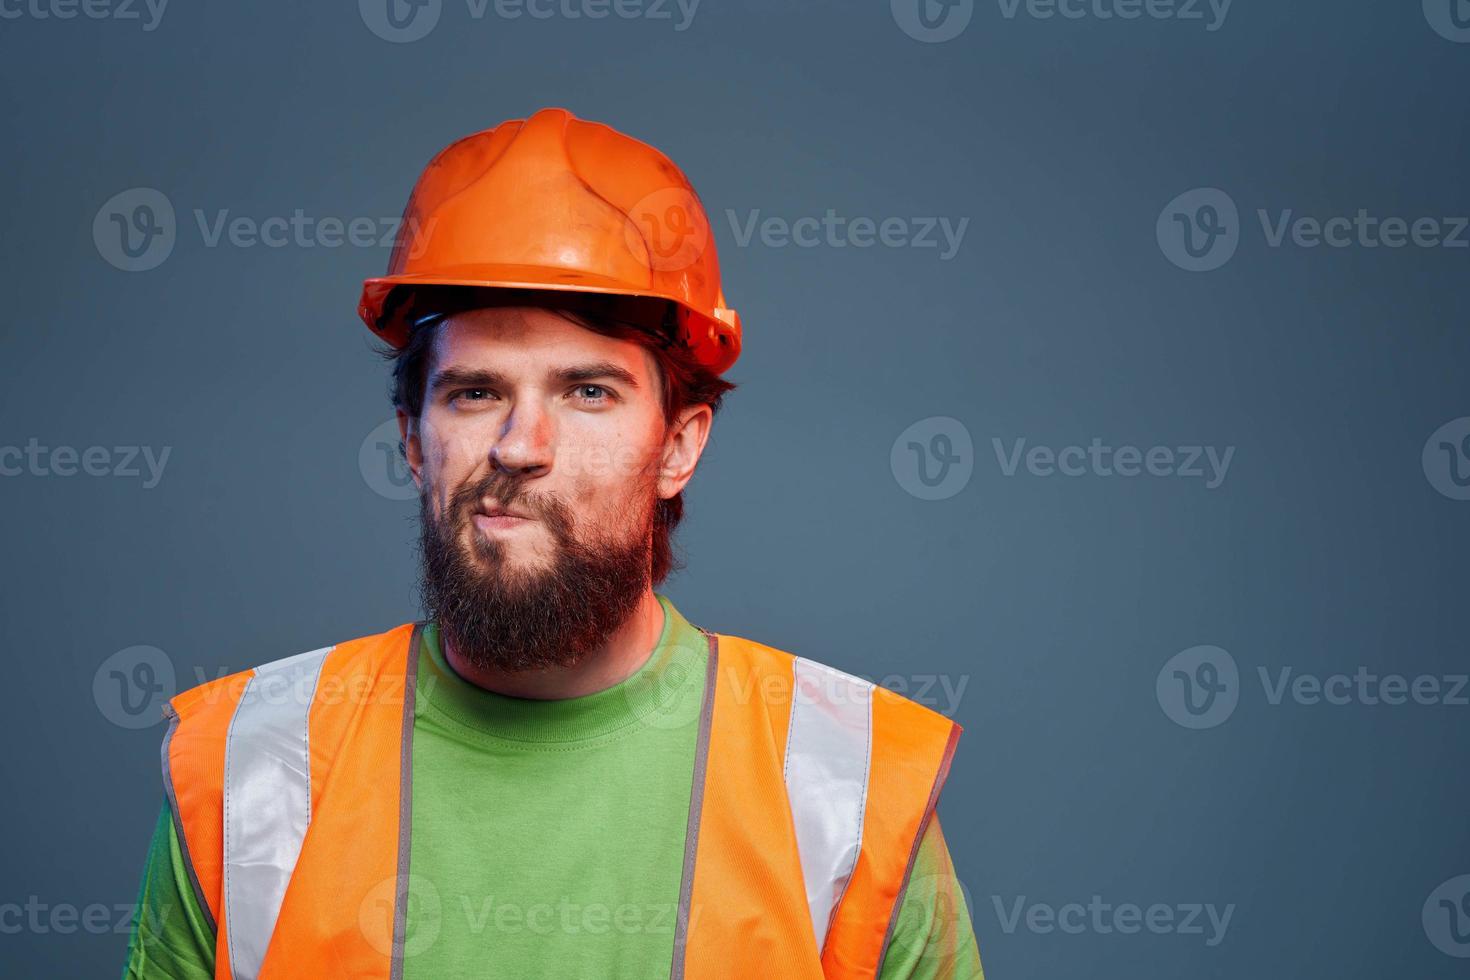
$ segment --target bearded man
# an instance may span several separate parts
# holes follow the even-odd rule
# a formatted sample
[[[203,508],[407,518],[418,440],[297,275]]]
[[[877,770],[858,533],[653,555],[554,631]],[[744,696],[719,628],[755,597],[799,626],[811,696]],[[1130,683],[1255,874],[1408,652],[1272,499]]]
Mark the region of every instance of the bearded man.
[[[420,493],[423,620],[270,662],[173,697],[162,755],[166,801],[152,843],[125,977],[428,980],[480,978],[978,978],[975,939],[935,811],[960,730],[950,719],[864,680],[753,640],[694,627],[657,588],[676,565],[671,540],[742,342],[739,317],[726,305],[705,212],[684,175],[661,153],[608,127],[550,108],[459,140],[433,159],[416,185],[387,275],[365,282],[359,312],[386,345],[404,459]]]

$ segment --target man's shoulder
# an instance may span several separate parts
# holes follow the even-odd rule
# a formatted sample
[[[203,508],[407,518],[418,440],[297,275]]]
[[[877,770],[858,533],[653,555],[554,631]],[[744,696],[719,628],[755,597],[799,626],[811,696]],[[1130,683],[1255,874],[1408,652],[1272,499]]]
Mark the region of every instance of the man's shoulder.
[[[849,704],[879,701],[904,713],[917,712],[932,719],[952,723],[952,719],[907,695],[862,676],[825,663],[827,656],[818,653],[819,659],[735,634],[714,633],[723,659],[727,651],[738,659],[737,670],[765,676],[789,678],[793,703],[822,701]]]
[[[259,678],[285,678],[304,675],[316,676],[331,656],[333,672],[371,669],[396,650],[407,656],[407,642],[418,623],[408,622],[389,629],[270,658],[263,658],[257,665],[226,673],[184,690],[170,699],[165,714],[184,717],[221,710],[232,712],[252,680]]]
[[[736,659],[756,667],[768,670],[790,670],[798,656],[786,650],[742,635],[720,631],[702,630],[714,639],[716,652],[723,659]]]

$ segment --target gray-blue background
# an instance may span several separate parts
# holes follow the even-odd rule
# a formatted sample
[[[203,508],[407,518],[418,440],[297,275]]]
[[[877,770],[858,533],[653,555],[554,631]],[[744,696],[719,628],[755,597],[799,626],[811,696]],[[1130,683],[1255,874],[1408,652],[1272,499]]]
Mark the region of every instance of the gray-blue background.
[[[360,280],[386,266],[386,247],[207,246],[194,215],[396,218],[423,163],[453,138],[555,104],[656,144],[683,166],[713,215],[729,299],[744,317],[746,352],[690,496],[686,569],[666,590],[698,625],[746,635],[872,677],[941,675],[962,697],[928,696],[966,727],[941,810],[991,978],[1464,977],[1469,966],[1430,893],[1469,869],[1466,706],[1272,703],[1257,673],[1446,675],[1465,672],[1468,503],[1420,453],[1441,424],[1470,416],[1469,248],[1270,245],[1257,215],[1448,217],[1470,215],[1464,103],[1470,48],[1430,28],[1450,4],[1237,0],[1213,31],[1211,19],[1062,17],[978,1],[963,32],[938,44],[911,38],[887,3],[702,0],[691,20],[670,4],[667,18],[473,17],[464,0],[444,0],[437,27],[411,44],[379,38],[354,4],[169,5],[159,20],[39,17],[33,0],[0,18],[5,162],[0,447],[171,447],[161,478],[63,475],[33,465],[0,479],[6,565],[0,583],[0,640],[7,655],[0,866],[0,973],[18,977],[113,975],[127,936],[108,929],[15,928],[20,908],[132,903],[159,798],[159,726],[116,725],[103,662],[137,644],[162,650],[180,685],[416,618],[413,503],[392,498],[393,474],[360,467],[363,440],[390,415],[383,371],[354,312]],[[1234,446],[1226,479],[1006,474],[992,443],[1061,446]],[[969,220],[957,255],[926,247],[740,243],[732,222],[822,215]],[[1225,936],[1042,930],[1011,910],[1110,903],[1235,906]],[[138,187],[161,191],[177,212],[177,243],[156,269],[126,273],[108,262],[92,226],[113,195]],[[1171,199],[1194,188],[1219,188],[1239,207],[1236,253],[1214,272],[1177,268],[1154,228]],[[1174,723],[1155,682],[1173,655],[1206,643],[1229,651],[1241,675],[1228,721],[1199,731]],[[933,416],[954,418],[973,441],[970,481],[941,501],[916,497],[900,432]]]

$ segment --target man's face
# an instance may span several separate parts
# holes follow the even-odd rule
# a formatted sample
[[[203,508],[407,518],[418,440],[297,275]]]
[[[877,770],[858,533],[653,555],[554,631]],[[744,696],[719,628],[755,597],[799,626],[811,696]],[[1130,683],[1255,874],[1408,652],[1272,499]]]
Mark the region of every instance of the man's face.
[[[546,309],[508,306],[456,314],[440,325],[428,366],[423,410],[418,421],[399,413],[410,467],[420,488],[425,602],[458,654],[482,666],[513,670],[574,662],[625,621],[648,586],[655,503],[680,491],[691,475],[708,430],[709,409],[701,406],[666,426],[661,405],[661,381],[653,354],[637,343],[600,335]]]

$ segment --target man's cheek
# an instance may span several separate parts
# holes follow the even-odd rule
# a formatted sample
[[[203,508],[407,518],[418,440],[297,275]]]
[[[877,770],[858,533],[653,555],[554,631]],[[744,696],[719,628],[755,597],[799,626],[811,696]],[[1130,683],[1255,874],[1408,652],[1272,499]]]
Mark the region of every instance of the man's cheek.
[[[558,448],[557,457],[557,466],[564,478],[570,480],[579,488],[587,483],[605,479],[610,469],[610,451],[607,446],[595,443],[566,445]]]
[[[620,439],[559,447],[557,455],[557,464],[564,475],[571,479],[609,488],[614,488],[636,480],[648,470],[649,452],[645,449]]]

